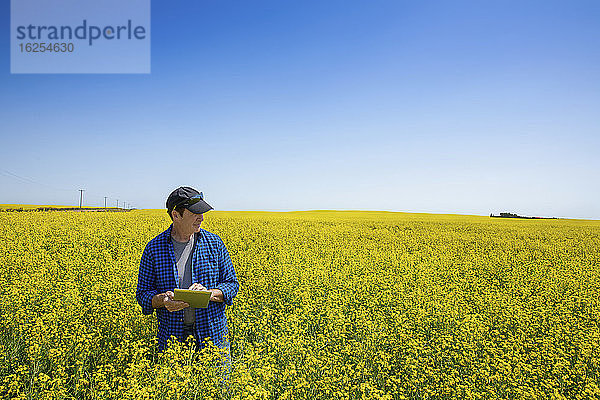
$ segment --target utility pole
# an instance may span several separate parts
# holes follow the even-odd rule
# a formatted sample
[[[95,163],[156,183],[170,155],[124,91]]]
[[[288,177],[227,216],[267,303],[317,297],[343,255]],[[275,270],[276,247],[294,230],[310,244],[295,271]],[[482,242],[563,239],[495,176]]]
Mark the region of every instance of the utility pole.
[[[118,206],[119,201],[117,198],[116,203],[116,207],[118,210],[119,204]]]
[[[82,208],[82,198],[84,190],[82,189],[78,190],[80,191],[80,199],[79,208]]]
[[[104,208],[107,208],[107,198],[105,195],[104,200]]]

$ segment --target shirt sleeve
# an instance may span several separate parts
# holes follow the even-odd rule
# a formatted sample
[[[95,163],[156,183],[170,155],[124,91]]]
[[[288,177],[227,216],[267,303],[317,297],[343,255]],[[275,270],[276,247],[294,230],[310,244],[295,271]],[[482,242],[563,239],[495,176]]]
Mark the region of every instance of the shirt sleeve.
[[[158,293],[156,286],[156,276],[152,252],[148,244],[143,253],[141,258],[138,278],[138,282],[136,290],[136,299],[142,308],[142,313],[145,315],[149,315],[153,313],[154,309],[152,306],[152,297]]]
[[[221,240],[219,254],[219,283],[216,288],[220,289],[223,292],[225,304],[231,306],[234,298],[237,294],[239,289],[239,283],[229,254],[225,245]]]

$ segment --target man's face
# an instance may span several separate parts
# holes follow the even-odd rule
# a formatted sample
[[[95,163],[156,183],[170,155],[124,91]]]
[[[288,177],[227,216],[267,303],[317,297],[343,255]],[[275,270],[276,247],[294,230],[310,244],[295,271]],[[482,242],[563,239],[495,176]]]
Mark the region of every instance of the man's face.
[[[173,212],[174,216],[174,222],[178,227],[181,231],[190,232],[190,233],[194,232],[195,233],[200,231],[200,226],[203,220],[203,214],[195,214],[184,208],[183,215],[180,216],[177,212]]]

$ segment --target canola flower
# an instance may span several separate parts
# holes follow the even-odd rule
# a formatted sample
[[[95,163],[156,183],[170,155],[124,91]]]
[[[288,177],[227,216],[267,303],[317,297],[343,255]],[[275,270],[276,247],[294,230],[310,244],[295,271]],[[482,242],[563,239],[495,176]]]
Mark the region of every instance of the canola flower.
[[[509,220],[484,217],[373,212],[300,212],[294,213],[210,212],[202,227],[221,236],[227,245],[242,287],[231,308],[227,309],[234,367],[225,383],[218,349],[209,346],[196,354],[187,343],[175,343],[163,354],[156,352],[156,317],[142,315],[134,297],[139,261],[145,243],[170,223],[163,210],[142,210],[126,213],[0,212],[0,399],[512,399],[600,399],[600,222],[576,220]]]

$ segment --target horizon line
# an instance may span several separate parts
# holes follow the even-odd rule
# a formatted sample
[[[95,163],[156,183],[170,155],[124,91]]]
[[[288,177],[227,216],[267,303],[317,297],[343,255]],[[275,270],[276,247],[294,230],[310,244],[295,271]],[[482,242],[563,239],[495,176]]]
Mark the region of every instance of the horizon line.
[[[209,211],[226,212],[253,212],[276,213],[312,212],[367,212],[390,213],[417,214],[444,215],[470,216],[491,217],[487,214],[467,214],[448,212],[433,212],[411,211],[392,211],[388,210],[358,209],[318,209],[296,210],[213,210],[215,209]],[[79,208],[78,206],[58,205],[16,204],[0,204],[0,207],[11,206],[49,207],[56,207]],[[533,216],[542,219],[549,219],[599,221],[600,219],[586,218],[559,217]],[[160,208],[131,208],[131,210],[152,210],[163,211],[166,209]],[[91,209],[104,209],[105,207],[91,206],[83,206],[80,208]],[[106,207],[107,209],[121,208],[119,207]]]

